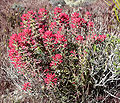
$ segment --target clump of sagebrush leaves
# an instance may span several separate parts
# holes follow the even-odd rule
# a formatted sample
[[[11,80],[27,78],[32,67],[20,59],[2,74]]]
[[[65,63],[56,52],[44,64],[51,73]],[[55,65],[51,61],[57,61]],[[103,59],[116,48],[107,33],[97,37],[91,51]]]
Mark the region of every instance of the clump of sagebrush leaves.
[[[48,11],[42,7],[37,11],[31,10],[24,14],[23,14],[21,18],[22,22],[20,23],[22,32],[16,34],[12,34],[9,40],[9,55],[13,65],[18,71],[19,75],[24,76],[24,82],[22,86],[22,90],[29,91],[27,92],[37,94],[41,93],[46,94],[48,98],[53,98],[48,100],[52,101],[54,100],[60,102],[86,102],[90,94],[95,83],[94,78],[90,75],[95,68],[96,71],[96,65],[91,62],[91,57],[93,61],[98,52],[100,56],[99,50],[101,52],[103,51],[98,48],[100,47],[104,47],[106,38],[106,35],[97,33],[94,32],[94,24],[92,21],[92,15],[87,11],[82,14],[78,10],[71,13],[65,12],[60,8],[56,7],[53,11]],[[99,55],[97,58],[95,59],[99,59]],[[105,69],[103,67],[99,69]]]

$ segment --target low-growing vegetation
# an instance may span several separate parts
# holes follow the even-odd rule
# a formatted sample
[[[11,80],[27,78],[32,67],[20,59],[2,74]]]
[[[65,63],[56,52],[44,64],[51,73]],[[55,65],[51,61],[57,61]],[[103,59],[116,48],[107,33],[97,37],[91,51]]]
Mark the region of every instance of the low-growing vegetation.
[[[27,96],[38,99],[38,103],[76,103],[119,103],[120,99],[120,37],[120,33],[119,14],[118,16],[119,10],[115,12],[111,10],[116,7],[112,5],[103,11],[96,7],[83,7],[71,8],[51,7],[50,10],[43,8],[37,8],[27,9],[19,5],[12,6],[13,12],[9,17],[7,22],[14,32],[11,32],[11,35],[9,36],[7,48],[7,55],[9,59],[8,62],[9,66],[5,61],[1,68],[6,71],[8,75],[11,79],[13,83],[22,95]],[[22,102],[21,98],[13,101],[18,102]],[[30,100],[30,103],[35,101]],[[119,1],[116,2],[119,4]]]

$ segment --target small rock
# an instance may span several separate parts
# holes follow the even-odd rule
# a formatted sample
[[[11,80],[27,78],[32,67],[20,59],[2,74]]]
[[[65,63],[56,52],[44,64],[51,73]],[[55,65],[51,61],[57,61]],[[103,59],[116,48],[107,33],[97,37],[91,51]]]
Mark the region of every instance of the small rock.
[[[65,6],[65,4],[66,4],[64,0],[49,0],[49,3],[53,6]]]
[[[91,4],[95,1],[97,0],[64,0],[67,6],[68,4],[70,7],[74,7],[83,6]]]

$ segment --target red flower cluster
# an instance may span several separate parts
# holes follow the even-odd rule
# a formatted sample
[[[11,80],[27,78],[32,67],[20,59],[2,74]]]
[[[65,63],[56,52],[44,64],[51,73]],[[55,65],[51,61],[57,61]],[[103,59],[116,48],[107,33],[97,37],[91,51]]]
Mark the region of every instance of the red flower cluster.
[[[57,83],[57,79],[55,73],[54,74],[50,73],[51,74],[47,73],[46,78],[44,78],[45,82],[47,85],[51,83],[52,85],[52,86]]]
[[[83,37],[80,35],[76,37],[76,40],[81,41],[83,41]]]
[[[8,51],[9,53],[10,58],[12,61],[12,65],[13,63],[14,67],[20,67],[22,63],[21,62],[21,58],[22,58],[19,52],[18,51],[18,41],[20,40],[21,42],[21,38],[18,38],[20,37],[16,34],[14,34],[10,37],[9,42],[9,46],[10,50]]]
[[[104,35],[98,35],[97,37],[97,34],[94,35],[90,37],[96,41],[97,40],[102,42],[106,39],[106,35],[102,34]]]
[[[58,7],[57,6],[54,10],[54,13],[55,15],[62,12],[62,11],[63,10]]]
[[[71,20],[73,21],[70,21],[74,24],[78,24],[79,25],[82,19],[80,19],[82,18],[78,16],[80,16],[79,13],[76,12],[71,15]]]
[[[27,91],[25,90],[29,89],[30,85],[30,82],[26,82],[28,83],[24,83],[23,86],[22,90],[23,90]]]
[[[62,63],[62,59],[61,61],[62,57],[60,54],[56,54],[55,56],[52,56],[52,59],[55,61],[51,61],[50,66],[50,67],[54,65],[56,66],[58,64]]]
[[[12,34],[12,35],[9,40],[9,49],[10,47],[9,54],[10,58],[16,69],[18,67],[23,68],[25,64],[26,66],[28,61],[30,60],[26,58],[33,58],[31,59],[35,60],[36,65],[36,69],[38,67],[39,68],[37,63],[41,63],[42,59],[41,61],[40,56],[42,55],[41,51],[45,54],[46,52],[50,53],[51,51],[51,55],[55,55],[53,56],[51,56],[49,64],[48,64],[50,67],[59,65],[60,64],[64,61],[62,61],[63,58],[60,50],[63,50],[66,46],[67,48],[68,40],[66,39],[68,34],[69,38],[72,34],[73,33],[69,30],[71,29],[76,32],[76,37],[73,39],[77,42],[78,41],[84,41],[85,38],[81,35],[82,34],[77,35],[79,32],[81,28],[86,28],[93,27],[94,23],[91,21],[90,20],[88,21],[81,17],[79,13],[76,12],[71,15],[71,17],[65,13],[63,13],[61,8],[56,7],[54,10],[53,16],[50,18],[48,17],[52,15],[48,13],[44,8],[39,9],[39,11],[38,12],[32,11],[33,10],[26,12],[28,13],[22,15],[21,20],[22,18],[21,27],[23,32],[22,32],[18,34]],[[44,78],[46,84],[49,84],[50,82],[55,83],[57,82],[57,79],[55,78],[55,74],[50,73],[50,72],[51,71],[47,70],[48,73],[46,74],[46,78]],[[97,36],[98,35],[93,35],[93,38],[91,35],[91,38],[96,40],[103,41],[104,41],[106,37],[105,35],[101,35]],[[25,83],[23,89],[26,90],[26,89],[29,85],[29,83]],[[26,68],[30,68],[30,65],[35,64],[33,63],[28,63],[28,67]],[[87,14],[90,18],[91,14],[88,12],[86,12],[86,16]],[[46,73],[44,69],[43,71],[41,70],[40,72]],[[65,28],[66,30],[66,32],[62,32],[64,31]],[[44,46],[44,48],[41,47]],[[70,52],[73,53],[73,51]],[[59,55],[58,53],[59,50]],[[52,17],[52,21],[51,19]],[[71,19],[71,23],[70,21]],[[77,31],[78,29],[78,33]]]
[[[85,29],[89,30],[89,27],[93,27],[94,25],[95,24],[91,21],[90,21],[89,17],[90,19],[91,15],[89,12],[86,12],[86,14],[89,18],[87,20],[83,18],[81,18],[80,14],[76,12],[75,11],[72,15],[71,13],[71,22],[70,26],[74,29],[78,28],[76,29],[80,30],[82,28],[87,28]]]
[[[60,23],[63,23],[68,24],[69,22],[69,16],[65,13],[60,13],[59,20],[60,18]]]

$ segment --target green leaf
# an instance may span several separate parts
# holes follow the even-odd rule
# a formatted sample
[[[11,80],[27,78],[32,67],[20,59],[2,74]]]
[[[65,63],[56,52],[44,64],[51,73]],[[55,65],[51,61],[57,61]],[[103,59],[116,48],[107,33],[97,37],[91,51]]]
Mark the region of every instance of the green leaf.
[[[96,50],[96,44],[94,44],[94,53]]]
[[[85,50],[88,54],[89,50],[88,49]]]
[[[79,59],[76,57],[72,58],[75,59]]]
[[[120,43],[120,39],[118,39],[118,43]]]
[[[120,61],[120,57],[119,55],[119,59]]]
[[[120,70],[120,68],[117,68],[117,70]]]
[[[118,21],[119,22],[120,22],[117,11],[116,12],[116,8],[113,8],[113,9],[115,12],[116,17]]]
[[[114,62],[113,61],[113,65],[117,66],[118,65]]]
[[[110,6],[113,4],[111,2],[107,0],[108,1],[105,0],[105,3]]]
[[[116,0],[119,6],[120,6],[120,1],[120,0],[119,1],[117,0]]]
[[[119,54],[118,50],[117,52],[116,50],[115,54]]]
[[[114,1],[116,0],[113,0],[113,1],[118,9],[120,9],[120,8],[116,2]],[[119,4],[118,0],[117,1]]]

